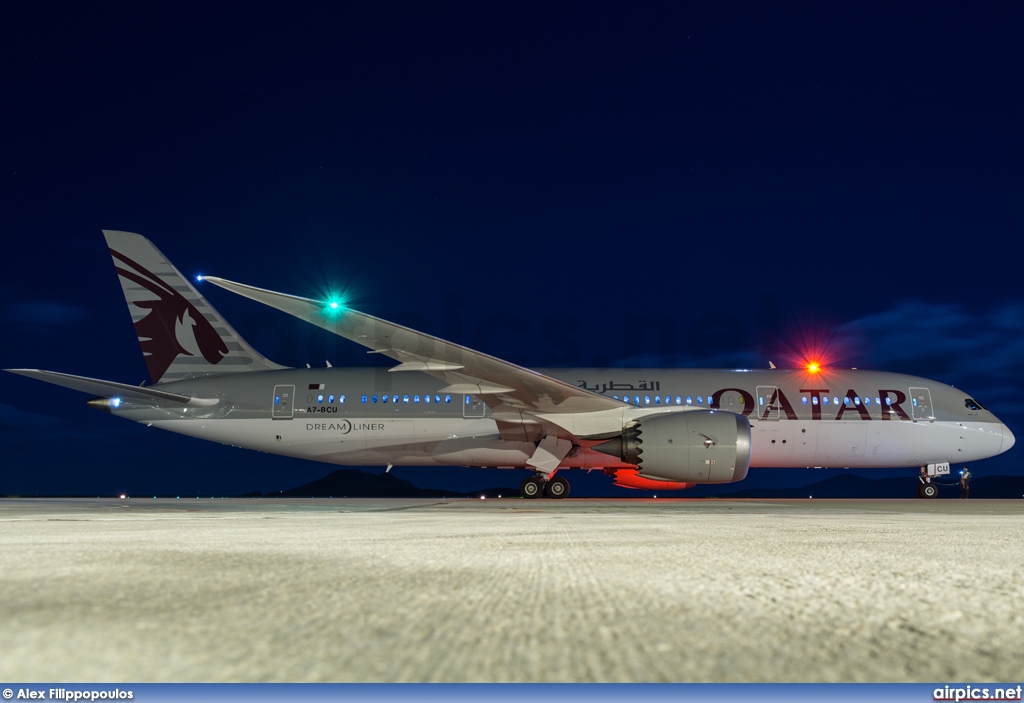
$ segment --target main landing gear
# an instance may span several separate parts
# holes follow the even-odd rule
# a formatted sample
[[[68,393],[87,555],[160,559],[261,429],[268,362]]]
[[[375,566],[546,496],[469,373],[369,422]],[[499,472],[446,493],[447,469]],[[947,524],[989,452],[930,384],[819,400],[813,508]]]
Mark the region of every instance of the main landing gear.
[[[520,486],[520,496],[527,499],[536,499],[542,496],[555,499],[561,499],[568,496],[570,488],[568,481],[560,477],[553,477],[546,479],[541,473],[525,479]]]
[[[534,499],[543,495],[549,498],[560,499],[569,495],[569,483],[564,478],[555,478],[555,473],[559,465],[566,456],[575,456],[580,448],[569,440],[552,435],[547,435],[537,442],[534,453],[525,464],[536,471],[534,475],[524,480],[520,487],[520,493],[523,498]]]

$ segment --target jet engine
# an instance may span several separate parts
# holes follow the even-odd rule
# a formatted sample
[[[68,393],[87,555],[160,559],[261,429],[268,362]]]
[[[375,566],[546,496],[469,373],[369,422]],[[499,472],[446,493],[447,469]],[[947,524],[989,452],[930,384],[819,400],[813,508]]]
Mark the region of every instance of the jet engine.
[[[669,481],[696,483],[729,483],[739,481],[746,477],[751,457],[751,432],[749,423],[745,416],[727,412],[708,410],[655,415],[641,418],[625,427],[621,435],[590,448],[639,467],[638,476]]]

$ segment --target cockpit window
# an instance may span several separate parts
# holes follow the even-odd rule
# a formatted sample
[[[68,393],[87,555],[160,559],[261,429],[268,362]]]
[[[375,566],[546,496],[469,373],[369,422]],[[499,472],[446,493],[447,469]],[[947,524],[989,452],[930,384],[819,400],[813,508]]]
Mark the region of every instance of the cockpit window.
[[[964,402],[966,408],[973,410],[983,410],[985,409],[981,404],[974,400],[970,398],[966,398]]]

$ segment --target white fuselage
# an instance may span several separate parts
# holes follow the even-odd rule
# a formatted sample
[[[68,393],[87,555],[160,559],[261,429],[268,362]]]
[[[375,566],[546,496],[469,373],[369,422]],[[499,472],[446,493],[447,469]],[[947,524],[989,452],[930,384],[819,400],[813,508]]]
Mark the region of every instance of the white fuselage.
[[[635,419],[657,413],[685,412],[699,408],[745,414],[752,428],[751,467],[874,468],[911,467],[944,462],[974,461],[996,455],[1012,447],[1013,435],[997,418],[954,387],[915,377],[868,371],[828,371],[813,375],[797,371],[547,369],[542,372],[629,403],[619,410],[559,420],[596,434],[616,431]],[[217,394],[221,402],[215,407],[156,412],[127,405],[114,413],[189,436],[263,451],[341,465],[401,465],[524,468],[537,447],[532,438],[503,434],[486,405],[474,397],[438,395],[441,382],[422,374],[388,374],[380,369],[302,369],[200,379],[167,384],[204,397]],[[629,468],[606,454],[585,449],[563,460],[558,468]],[[292,389],[293,406],[284,414],[270,407],[282,389]]]

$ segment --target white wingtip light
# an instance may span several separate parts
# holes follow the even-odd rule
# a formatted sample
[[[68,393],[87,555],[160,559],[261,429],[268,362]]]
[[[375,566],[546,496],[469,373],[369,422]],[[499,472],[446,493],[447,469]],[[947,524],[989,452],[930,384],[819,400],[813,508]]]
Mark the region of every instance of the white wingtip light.
[[[202,275],[197,275],[196,277],[196,281],[199,282],[203,282],[204,278],[204,276]]]

